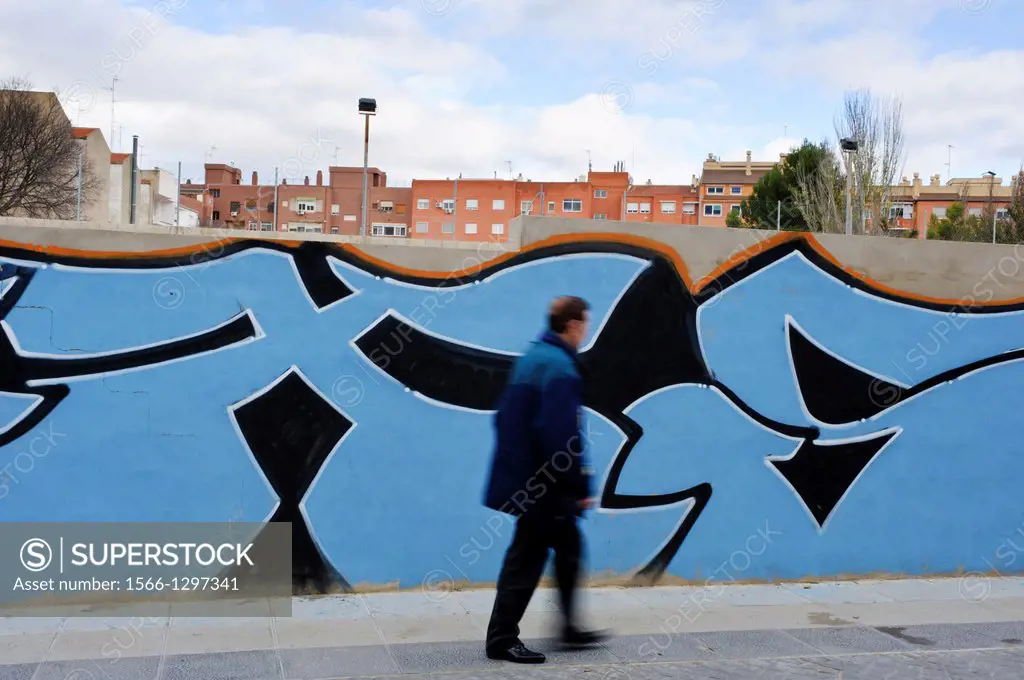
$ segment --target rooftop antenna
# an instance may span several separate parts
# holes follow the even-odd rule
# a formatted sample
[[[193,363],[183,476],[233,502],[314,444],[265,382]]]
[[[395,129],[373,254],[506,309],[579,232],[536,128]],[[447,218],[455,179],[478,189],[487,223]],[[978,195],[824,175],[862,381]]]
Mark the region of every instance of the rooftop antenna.
[[[509,168],[509,174],[510,180],[513,179],[512,168],[512,163],[509,159],[505,162],[508,164]]]
[[[110,144],[114,145],[115,129],[115,114],[116,92],[116,84],[120,79],[116,75],[112,77],[112,83],[110,88],[102,88],[111,92],[111,121]],[[117,148],[121,148],[119,144]]]
[[[947,144],[948,158],[946,165],[947,167],[947,182],[952,179],[951,168],[951,152],[953,148],[953,145]]]
[[[592,162],[591,151],[588,149],[584,150],[587,152],[588,156],[588,172],[592,171]]]

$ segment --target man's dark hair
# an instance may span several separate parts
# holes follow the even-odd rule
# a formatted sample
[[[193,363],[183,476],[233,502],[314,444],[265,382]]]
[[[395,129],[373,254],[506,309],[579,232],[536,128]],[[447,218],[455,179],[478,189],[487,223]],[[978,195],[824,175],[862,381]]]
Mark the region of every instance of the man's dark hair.
[[[585,313],[590,309],[589,305],[584,299],[574,296],[564,296],[556,299],[552,304],[549,315],[549,327],[552,332],[560,334],[565,332],[570,321],[583,321]]]

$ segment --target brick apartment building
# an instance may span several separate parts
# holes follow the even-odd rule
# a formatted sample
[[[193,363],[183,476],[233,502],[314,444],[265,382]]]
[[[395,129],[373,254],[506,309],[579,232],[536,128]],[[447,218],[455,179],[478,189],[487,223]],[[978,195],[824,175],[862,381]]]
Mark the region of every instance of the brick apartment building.
[[[258,174],[253,171],[250,184],[242,184],[242,170],[223,164],[206,164],[204,184],[193,183],[191,179],[181,185],[181,194],[197,200],[202,207],[201,224],[213,227],[268,231],[305,232],[355,235],[359,233],[362,197],[362,168],[332,166],[325,184],[322,170],[317,172],[314,183],[306,176],[302,185],[288,184],[286,180],[277,186],[276,205],[274,184],[260,184]],[[400,236],[407,232],[411,189],[388,187],[386,174],[377,168],[368,168],[369,221],[375,234]]]
[[[761,178],[787,157],[781,153],[779,160],[755,161],[748,150],[744,161],[722,161],[710,153],[704,162],[701,175],[682,185],[637,184],[620,162],[609,172],[591,170],[570,181],[536,181],[520,176],[515,179],[479,178],[413,179],[411,187],[388,187],[386,173],[375,167],[368,169],[368,236],[474,241],[506,240],[509,222],[520,214],[634,222],[725,227],[727,214],[737,211]],[[206,164],[204,183],[185,182],[180,194],[200,209],[201,225],[238,229],[356,235],[360,232],[362,193],[362,167],[329,166],[327,181],[319,170],[313,181],[307,176],[302,185],[278,184],[276,207],[273,184],[262,184],[254,171],[250,183],[242,184],[242,171],[227,164]],[[891,214],[897,229],[916,229],[924,239],[929,215],[941,216],[954,201],[968,199],[968,212],[979,215],[988,203],[1005,212],[1012,190],[998,178],[954,179],[941,186],[936,175],[926,187],[916,173],[912,183],[905,178],[894,190]]]

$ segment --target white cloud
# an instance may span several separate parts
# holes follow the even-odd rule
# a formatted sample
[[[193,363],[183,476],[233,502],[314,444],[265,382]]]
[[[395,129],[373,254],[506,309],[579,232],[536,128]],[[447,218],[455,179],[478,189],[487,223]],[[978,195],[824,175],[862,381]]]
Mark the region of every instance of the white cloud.
[[[381,110],[371,123],[370,163],[385,169],[392,183],[444,176],[507,176],[507,163],[534,180],[566,180],[585,172],[589,148],[596,170],[622,159],[640,181],[687,183],[709,152],[737,161],[751,148],[756,159],[773,159],[806,134],[791,124],[784,140],[780,122],[758,119],[759,108],[743,99],[744,83],[717,81],[720,64],[740,64],[755,78],[799,79],[815,90],[833,94],[838,109],[843,87],[869,85],[876,91],[902,91],[913,166],[925,176],[944,170],[947,142],[956,145],[953,165],[1008,163],[1024,158],[1019,102],[1024,101],[1024,51],[1011,51],[926,57],[924,44],[909,31],[913,21],[935,13],[933,0],[828,0],[782,0],[752,7],[741,0],[651,1],[641,10],[625,0],[457,0],[442,17],[424,11],[419,0],[371,11],[342,6],[330,19],[300,27],[273,25],[268,3],[249,2],[247,13],[233,14],[237,25],[221,36],[180,24],[203,25],[197,0],[163,0],[177,5],[167,20],[153,21],[139,1],[130,9],[114,0],[82,0],[85,9],[70,13],[61,0],[2,1],[5,19],[0,28],[0,75],[28,75],[40,89],[83,81],[93,103],[80,120],[110,133],[109,93],[100,89],[119,73],[117,119],[123,130],[122,150],[129,150],[133,133],[145,146],[145,163],[184,163],[187,177],[199,178],[205,151],[215,144],[214,160],[234,161],[246,179],[254,168],[266,179],[287,162],[310,176],[334,163],[362,164],[362,120],[355,111],[358,97],[375,96]],[[554,58],[545,58],[547,48],[603,65],[622,62],[628,90],[618,96],[595,85],[588,90]],[[493,42],[511,37],[545,53],[506,55]],[[658,63],[656,82],[636,64],[647,49],[670,57]],[[819,112],[828,130],[834,111]],[[681,27],[695,16],[700,20],[693,31]],[[841,28],[857,16],[854,34]],[[444,10],[450,0],[428,0]]]

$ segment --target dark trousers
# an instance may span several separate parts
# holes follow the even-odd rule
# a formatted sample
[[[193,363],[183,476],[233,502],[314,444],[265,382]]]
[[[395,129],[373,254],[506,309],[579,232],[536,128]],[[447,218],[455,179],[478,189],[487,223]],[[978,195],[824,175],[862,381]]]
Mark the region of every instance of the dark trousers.
[[[574,626],[574,598],[580,572],[582,549],[582,539],[575,516],[554,518],[550,516],[531,517],[524,516],[517,519],[515,533],[507,553],[498,579],[496,597],[487,632],[486,649],[491,650],[507,649],[519,640],[519,624],[543,573],[551,548],[555,553],[555,573],[565,628]]]

